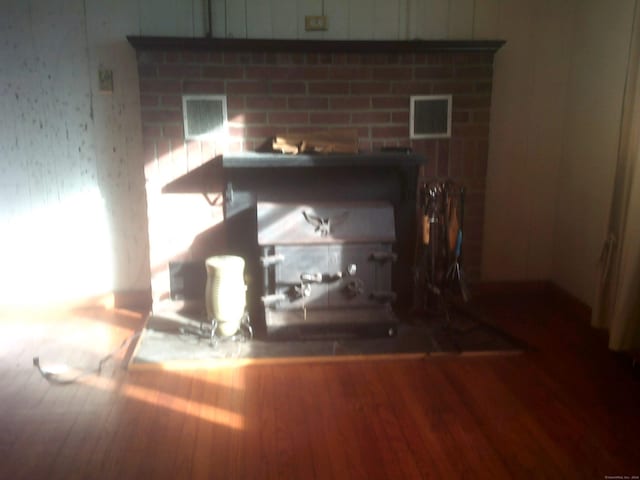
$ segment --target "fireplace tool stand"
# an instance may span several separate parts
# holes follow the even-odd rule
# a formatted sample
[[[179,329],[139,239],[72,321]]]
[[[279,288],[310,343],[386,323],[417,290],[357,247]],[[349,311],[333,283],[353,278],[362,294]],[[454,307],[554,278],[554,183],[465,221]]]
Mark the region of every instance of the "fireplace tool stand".
[[[416,264],[414,270],[414,287],[413,312],[420,313],[443,318],[443,331],[455,345],[452,335],[453,324],[451,317],[451,306],[457,294],[465,304],[471,298],[462,264],[463,229],[465,188],[450,181],[436,181],[421,185],[420,198],[422,228],[418,230],[416,245]]]

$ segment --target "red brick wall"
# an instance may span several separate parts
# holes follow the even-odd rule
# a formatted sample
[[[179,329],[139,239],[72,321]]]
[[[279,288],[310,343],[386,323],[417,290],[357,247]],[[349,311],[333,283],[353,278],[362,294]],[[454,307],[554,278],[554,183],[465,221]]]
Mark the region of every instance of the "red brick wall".
[[[182,93],[225,94],[227,99],[232,141],[228,148],[234,151],[252,150],[277,133],[300,132],[336,127],[357,128],[360,148],[364,152],[378,149],[383,146],[410,146],[429,160],[423,174],[424,179],[451,178],[467,187],[464,254],[467,273],[471,279],[478,279],[480,271],[485,180],[487,160],[493,57],[491,53],[352,54],[200,52],[158,51],[138,51],[143,131],[147,167],[147,180],[165,182],[191,169],[212,157],[220,148],[203,142],[185,142],[183,136],[181,98]],[[440,94],[453,93],[452,137],[448,139],[410,141],[409,136],[409,95]],[[159,159],[166,158],[170,151],[170,168],[158,167]]]

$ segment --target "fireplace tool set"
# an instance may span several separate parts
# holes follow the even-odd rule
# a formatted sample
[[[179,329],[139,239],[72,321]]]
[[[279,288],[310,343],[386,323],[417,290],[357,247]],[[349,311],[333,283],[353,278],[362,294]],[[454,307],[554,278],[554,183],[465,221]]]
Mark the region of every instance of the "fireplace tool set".
[[[435,181],[421,185],[420,200],[422,228],[418,230],[415,259],[413,311],[420,312],[443,313],[448,318],[447,299],[458,293],[464,302],[469,301],[470,295],[462,264],[463,221],[464,217],[465,189],[451,181]]]

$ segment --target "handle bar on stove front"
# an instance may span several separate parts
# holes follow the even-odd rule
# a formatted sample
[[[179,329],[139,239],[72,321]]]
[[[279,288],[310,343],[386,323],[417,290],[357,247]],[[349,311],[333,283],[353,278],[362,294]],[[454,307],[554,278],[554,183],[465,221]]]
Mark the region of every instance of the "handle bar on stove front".
[[[337,281],[343,278],[354,276],[357,272],[357,268],[356,264],[349,264],[345,270],[337,272],[332,274],[328,273],[323,273],[319,272],[309,273],[305,272],[300,275],[300,279],[303,284],[310,283],[329,283]]]

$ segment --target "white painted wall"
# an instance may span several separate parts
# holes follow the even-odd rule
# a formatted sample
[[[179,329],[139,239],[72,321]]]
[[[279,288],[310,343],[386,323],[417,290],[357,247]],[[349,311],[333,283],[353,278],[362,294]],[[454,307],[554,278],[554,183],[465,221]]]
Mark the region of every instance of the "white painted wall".
[[[590,302],[595,261],[606,223],[615,154],[622,84],[633,0],[620,0],[613,9],[605,0],[213,0],[213,36],[246,38],[388,39],[501,38],[508,42],[496,55],[487,193],[483,277],[487,280],[551,279],[583,300]],[[149,284],[148,250],[135,53],[125,40],[126,34],[203,36],[208,22],[203,0],[3,0],[0,26],[0,263],[3,267],[0,302],[15,301],[26,291],[46,291],[47,286],[56,285],[50,296],[81,296],[105,291],[146,289]],[[97,71],[101,65],[114,71],[115,89],[111,95],[98,92]],[[328,32],[304,32],[304,15],[328,15]]]
[[[494,27],[496,37],[507,39],[507,43],[496,55],[492,103],[489,162],[487,181],[483,278],[490,281],[549,280],[552,274],[552,258],[559,167],[562,161],[562,145],[565,126],[565,101],[570,61],[570,49],[571,21],[574,1],[570,0],[521,1],[499,1]]]
[[[617,2],[615,8],[603,0],[575,1],[547,1],[538,2],[516,1],[499,2],[496,29],[498,37],[508,39],[508,44],[497,54],[495,75],[487,191],[483,275],[485,280],[534,280],[549,279],[585,303],[591,304],[594,295],[597,260],[605,237],[616,157],[623,91],[634,0]]]
[[[597,259],[605,235],[614,174],[628,44],[630,36],[633,1],[620,2],[614,10],[603,1],[575,2],[571,1],[502,2],[498,17],[497,36],[508,39],[508,44],[497,55],[494,89],[486,211],[483,274],[486,280],[532,280],[549,279],[589,305],[594,295]]]
[[[71,0],[39,1],[3,0],[0,21],[0,238],[0,304],[34,304],[73,300],[118,290],[147,288],[149,280],[144,189],[142,170],[137,70],[134,55],[124,36],[138,29],[137,5],[123,0],[111,2]],[[114,69],[115,89],[111,95],[98,92],[97,70],[100,65]]]
[[[624,86],[633,15],[634,0],[617,1],[614,9],[604,1],[589,0],[581,2],[574,16],[570,67],[566,103],[565,129],[562,160],[560,164],[553,250],[552,280],[589,305],[594,297],[597,261],[605,238],[615,173]]]

